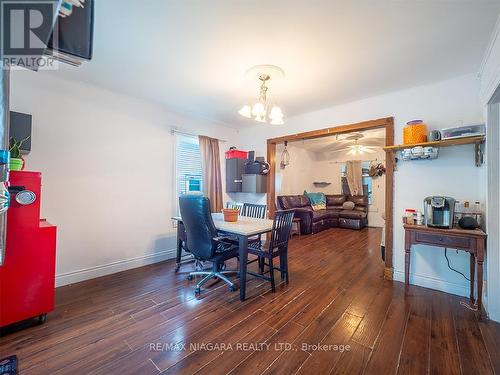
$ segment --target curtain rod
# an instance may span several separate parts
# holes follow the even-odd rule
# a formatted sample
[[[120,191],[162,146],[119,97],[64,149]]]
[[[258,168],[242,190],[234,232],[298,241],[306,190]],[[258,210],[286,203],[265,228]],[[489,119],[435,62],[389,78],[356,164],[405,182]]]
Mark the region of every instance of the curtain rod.
[[[174,129],[171,129],[171,134],[173,135],[177,134],[194,137],[198,137],[200,135],[192,133],[191,133],[176,129],[172,128]],[[226,143],[227,141],[228,140],[218,139],[220,143]]]

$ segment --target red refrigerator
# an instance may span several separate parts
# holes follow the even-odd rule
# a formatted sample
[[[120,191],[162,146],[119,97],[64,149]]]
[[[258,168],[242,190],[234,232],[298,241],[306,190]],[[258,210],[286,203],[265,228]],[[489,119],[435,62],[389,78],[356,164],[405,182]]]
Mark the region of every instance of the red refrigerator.
[[[7,212],[7,230],[5,255],[0,270],[0,327],[30,318],[37,317],[40,322],[44,322],[47,313],[54,309],[55,269],[56,241],[56,227],[40,217],[41,187],[41,173],[37,172],[17,171],[12,171],[9,178],[10,206]]]

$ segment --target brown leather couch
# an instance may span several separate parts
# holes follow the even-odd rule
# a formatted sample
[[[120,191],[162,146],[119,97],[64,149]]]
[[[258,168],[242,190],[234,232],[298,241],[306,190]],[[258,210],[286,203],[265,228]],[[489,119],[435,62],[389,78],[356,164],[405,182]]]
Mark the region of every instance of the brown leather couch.
[[[368,198],[365,196],[354,196],[339,194],[341,195],[326,195],[327,207],[321,210],[313,211],[309,200],[306,195],[280,196],[277,197],[278,209],[295,209],[295,217],[301,218],[301,233],[306,234],[317,233],[327,228],[338,227],[352,229],[361,229],[367,226],[368,222],[367,216],[368,214]],[[352,210],[346,210],[342,208],[345,201],[352,201],[355,205]]]

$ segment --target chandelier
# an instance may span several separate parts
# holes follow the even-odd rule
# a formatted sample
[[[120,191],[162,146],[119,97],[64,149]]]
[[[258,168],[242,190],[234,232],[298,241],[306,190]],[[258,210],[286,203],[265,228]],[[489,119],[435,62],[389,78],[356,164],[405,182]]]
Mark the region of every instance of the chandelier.
[[[267,85],[271,78],[271,73],[279,73],[276,75],[283,77],[284,73],[282,69],[278,67],[270,65],[259,65],[248,70],[247,75],[254,73],[258,73],[258,78],[260,81],[260,91],[258,100],[252,106],[247,104],[242,107],[238,112],[242,116],[246,118],[252,118],[256,121],[264,123],[269,122],[274,125],[284,124],[283,120],[284,116],[280,107],[275,104],[270,104],[268,101],[268,91],[269,89]]]

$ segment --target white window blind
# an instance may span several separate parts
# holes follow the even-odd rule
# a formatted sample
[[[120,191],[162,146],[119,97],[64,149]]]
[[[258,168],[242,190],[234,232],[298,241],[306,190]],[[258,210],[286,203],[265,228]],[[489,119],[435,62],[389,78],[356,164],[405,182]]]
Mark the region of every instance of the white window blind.
[[[202,192],[202,173],[200,149],[197,137],[186,136],[182,135],[177,135],[176,156],[176,186],[177,196],[189,193],[198,193]]]

